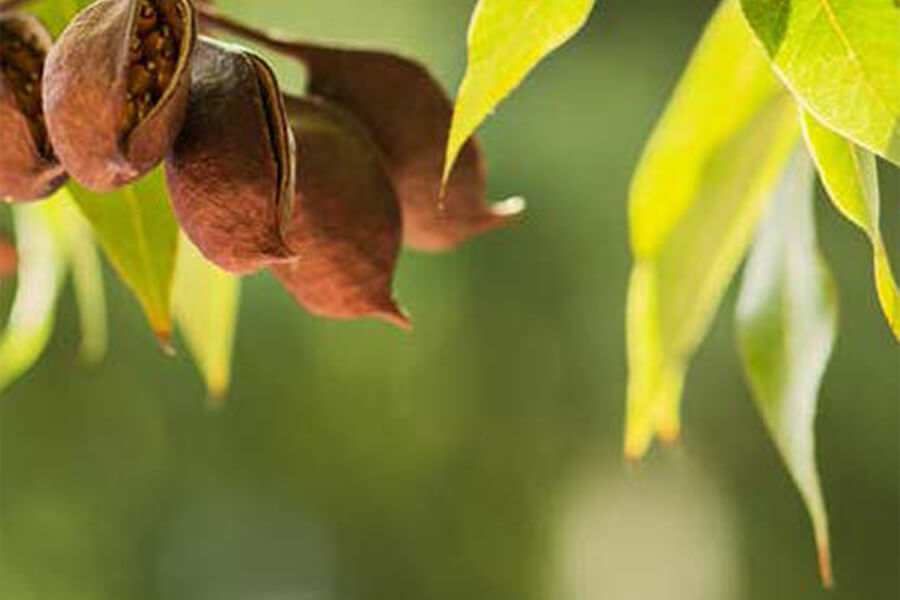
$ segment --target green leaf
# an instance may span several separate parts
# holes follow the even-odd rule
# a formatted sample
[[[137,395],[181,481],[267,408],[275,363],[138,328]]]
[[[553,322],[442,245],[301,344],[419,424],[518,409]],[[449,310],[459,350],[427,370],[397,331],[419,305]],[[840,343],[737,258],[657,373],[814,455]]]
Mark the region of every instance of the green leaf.
[[[229,389],[233,347],[239,306],[240,282],[238,277],[220,269],[206,260],[190,242],[182,237],[175,282],[173,303],[176,322],[185,339],[187,346],[205,381],[210,399],[214,402],[221,402]]]
[[[783,87],[772,73],[764,54],[759,50],[741,14],[736,0],[726,0],[712,18],[645,149],[632,181],[629,202],[630,233],[634,252],[639,257],[653,256],[688,209],[705,181],[708,160],[773,98],[783,93]]]
[[[900,342],[900,292],[891,270],[887,253],[880,229],[880,196],[876,160],[872,154],[824,126],[806,111],[802,116],[803,129],[807,145],[818,169],[822,182],[834,204],[845,217],[866,233],[872,245],[876,290],[886,319],[896,339]]]
[[[85,363],[92,365],[100,363],[105,356],[108,344],[108,336],[106,302],[102,266],[90,227],[80,212],[72,199],[68,197],[59,206],[60,218],[63,225],[60,231],[72,273],[74,291],[79,313],[82,338],[79,352]]]
[[[626,314],[629,373],[625,442],[625,453],[632,459],[644,455],[655,433],[667,441],[677,438],[680,428],[680,398],[689,359],[705,335],[723,295],[747,249],[765,203],[798,136],[796,108],[780,87],[745,23],[735,0],[727,0],[713,17],[672,100],[650,140],[636,172],[629,199],[632,249],[636,260],[630,283]]]
[[[472,16],[468,36],[468,65],[458,93],[448,141],[443,178],[447,180],[463,145],[495,107],[524,80],[528,73],[545,57],[572,37],[586,22],[596,0],[479,0]]]
[[[789,165],[761,225],[746,267],[738,301],[736,318],[739,348],[756,403],[770,434],[802,496],[813,524],[823,582],[830,587],[832,583],[828,533],[828,520],[816,465],[814,430],[818,392],[836,338],[837,300],[833,279],[817,246],[813,210],[813,171],[806,152],[798,151]]]
[[[5,389],[34,365],[43,353],[53,329],[57,301],[65,276],[65,251],[60,242],[57,206],[66,196],[65,190],[56,193],[53,199],[37,204],[26,204],[13,207],[17,248],[19,256],[17,288],[8,322],[0,340],[0,391]]]
[[[744,12],[779,73],[804,107],[830,128],[900,165],[900,31],[900,4],[895,0],[742,0]]]
[[[137,297],[145,312],[153,330],[163,345],[167,348],[171,329],[170,314],[170,302],[178,239],[178,228],[169,206],[160,169],[140,181],[111,193],[101,194],[91,192],[74,184],[69,187],[76,201],[92,227],[97,239],[121,278]]]

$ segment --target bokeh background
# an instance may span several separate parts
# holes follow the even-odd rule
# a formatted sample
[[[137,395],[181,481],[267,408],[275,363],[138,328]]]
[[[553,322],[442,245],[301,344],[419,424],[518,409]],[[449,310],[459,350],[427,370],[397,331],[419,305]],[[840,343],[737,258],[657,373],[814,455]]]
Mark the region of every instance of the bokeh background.
[[[641,465],[625,465],[620,452],[625,380],[622,315],[628,269],[625,200],[630,171],[712,8],[711,0],[602,2],[582,35],[542,66],[480,133],[490,161],[490,189],[495,200],[521,193],[531,204],[519,225],[475,241],[450,255],[404,255],[398,277],[399,296],[415,317],[415,332],[406,334],[381,324],[327,322],[307,316],[266,276],[249,278],[245,284],[232,391],[224,408],[212,411],[185,352],[173,359],[161,355],[132,297],[109,275],[112,345],[106,364],[91,371],[77,364],[77,321],[70,292],[65,296],[51,349],[35,370],[0,399],[0,596],[5,600],[547,600],[797,600],[817,598],[888,600],[900,595],[900,357],[880,316],[871,281],[866,240],[822,201],[817,205],[821,236],[841,288],[841,335],[822,391],[819,453],[831,519],[838,589],[830,595],[819,588],[808,518],[752,406],[733,347],[731,295],[690,371],[686,390],[684,442],[677,448],[656,451]],[[463,69],[465,31],[473,0],[330,0],[323,2],[221,0],[223,10],[312,38],[393,49],[422,59],[453,89]],[[895,171],[885,176],[884,229],[900,265],[900,179]],[[282,72],[293,87],[299,74]]]

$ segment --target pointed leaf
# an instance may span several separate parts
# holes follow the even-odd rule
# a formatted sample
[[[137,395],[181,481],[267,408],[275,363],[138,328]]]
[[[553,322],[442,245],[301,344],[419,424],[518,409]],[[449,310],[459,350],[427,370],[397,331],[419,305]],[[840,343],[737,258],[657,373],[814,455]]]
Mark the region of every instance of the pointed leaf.
[[[737,307],[738,343],[757,407],[802,496],[813,523],[823,581],[827,587],[833,582],[829,554],[828,520],[816,465],[814,429],[818,392],[836,337],[837,303],[834,283],[817,245],[813,212],[813,172],[808,156],[803,150],[797,152],[786,170],[758,232],[745,271]]]
[[[637,168],[630,194],[631,244],[636,261],[631,278],[626,314],[629,373],[625,441],[626,456],[637,459],[646,452],[655,434],[668,441],[677,438],[680,428],[680,402],[687,363],[706,333],[722,297],[746,251],[759,216],[798,135],[795,108],[774,77],[740,13],[736,0],[726,0],[712,19]]]
[[[900,164],[900,33],[900,3],[894,0],[742,0],[744,12],[779,73],[803,106],[825,125],[896,164]]]
[[[154,332],[163,344],[167,345],[170,332],[170,299],[179,231],[168,203],[161,171],[158,170],[136,183],[109,194],[98,194],[72,184],[70,188],[75,199],[92,227],[97,238],[120,277],[138,298]]]
[[[64,249],[60,243],[55,215],[57,202],[67,195],[62,189],[52,199],[39,204],[25,204],[12,208],[16,231],[17,245],[20,256],[18,264],[18,284],[7,326],[0,338],[0,393],[35,364],[44,351],[53,329],[57,301],[65,274],[65,260]]]
[[[818,169],[822,182],[834,204],[845,217],[866,233],[872,245],[876,290],[886,319],[895,337],[900,341],[900,292],[891,270],[887,253],[880,229],[880,196],[876,160],[871,153],[825,127],[807,112],[802,115],[803,128],[807,145]]]
[[[192,357],[203,377],[211,401],[220,402],[226,395],[230,384],[233,349],[240,301],[240,279],[235,275],[227,272],[206,260],[186,238],[181,237],[173,296],[173,311],[177,325],[183,336]]]
[[[532,69],[545,57],[577,33],[587,21],[595,0],[479,0],[471,19],[468,36],[468,66],[459,90],[447,147],[444,170],[444,180],[448,179],[460,151],[465,143],[497,105],[521,83]]]

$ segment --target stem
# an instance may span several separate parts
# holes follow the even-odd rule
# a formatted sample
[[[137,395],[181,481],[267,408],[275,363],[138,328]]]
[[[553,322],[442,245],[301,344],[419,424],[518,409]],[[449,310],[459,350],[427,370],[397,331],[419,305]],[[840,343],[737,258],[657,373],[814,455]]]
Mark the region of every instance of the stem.
[[[15,10],[26,4],[32,0],[6,0],[0,3],[0,13]]]
[[[201,21],[210,28],[233,34],[249,41],[255,42],[272,50],[296,58],[302,58],[298,43],[287,38],[271,32],[267,32],[261,29],[247,25],[233,18],[223,14],[210,4],[208,0],[195,1],[197,13]]]

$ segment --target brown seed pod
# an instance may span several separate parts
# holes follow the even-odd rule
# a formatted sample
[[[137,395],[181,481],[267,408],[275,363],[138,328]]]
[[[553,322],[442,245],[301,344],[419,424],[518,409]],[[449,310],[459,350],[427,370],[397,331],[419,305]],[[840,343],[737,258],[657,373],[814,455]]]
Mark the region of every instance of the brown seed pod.
[[[401,216],[394,189],[384,167],[383,159],[366,129],[351,115],[339,107],[314,99],[287,99],[286,104],[301,150],[296,208],[285,233],[285,241],[298,257],[291,262],[273,267],[273,274],[291,293],[299,304],[313,314],[337,318],[377,317],[404,328],[409,326],[409,320],[398,307],[392,296],[392,279],[401,244]]]
[[[308,91],[340,105],[354,114],[370,131],[385,156],[403,212],[405,244],[420,250],[436,251],[454,247],[472,236],[503,225],[524,208],[522,201],[517,199],[489,206],[486,201],[485,170],[481,151],[473,137],[463,148],[441,199],[440,194],[445,145],[452,115],[452,104],[440,86],[420,64],[391,54],[367,51],[338,49],[306,44],[275,42],[281,50],[290,52],[308,66]]]
[[[36,18],[18,13],[2,13],[0,17],[0,198],[7,198],[13,201],[28,201],[46,197],[63,184],[67,177],[55,156],[47,135],[41,103],[41,80],[45,57],[53,42],[49,33]]]
[[[188,107],[182,130],[166,160],[166,174],[172,207],[185,233],[208,259],[225,269],[236,272],[250,272],[291,257],[282,240],[281,227],[291,213],[294,198],[296,163],[294,140],[274,73],[263,60],[247,50],[200,37],[192,64],[192,77]]]
[[[44,76],[44,106],[49,134],[61,162],[74,178],[90,189],[105,191],[125,184],[145,174],[161,161],[180,129],[186,106],[190,78],[189,65],[196,38],[196,18],[190,0],[100,0],[76,15],[48,55]]]

